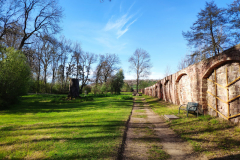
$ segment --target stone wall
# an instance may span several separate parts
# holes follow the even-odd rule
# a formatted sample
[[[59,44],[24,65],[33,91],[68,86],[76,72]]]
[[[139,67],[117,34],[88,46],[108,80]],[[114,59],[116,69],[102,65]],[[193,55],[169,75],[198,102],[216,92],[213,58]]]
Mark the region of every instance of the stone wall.
[[[236,79],[240,76],[240,44],[227,50],[216,56],[200,62],[196,64],[190,66],[176,73],[162,79],[157,83],[152,86],[146,88],[140,91],[144,94],[149,95],[178,105],[183,104],[189,102],[199,102],[199,110],[204,114],[209,114],[213,116],[218,116],[236,122],[240,122],[240,116],[237,115],[240,114],[240,98],[236,96],[240,95],[240,80]],[[231,84],[229,83],[234,82]]]

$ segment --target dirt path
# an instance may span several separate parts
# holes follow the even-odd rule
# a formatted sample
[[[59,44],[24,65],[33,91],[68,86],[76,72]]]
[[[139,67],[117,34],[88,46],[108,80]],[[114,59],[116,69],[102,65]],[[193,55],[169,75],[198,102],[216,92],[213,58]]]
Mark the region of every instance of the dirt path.
[[[194,160],[201,159],[204,160],[208,158],[195,154],[190,144],[181,140],[167,125],[164,120],[159,115],[155,114],[146,102],[144,98],[140,99],[134,99],[134,104],[131,118],[129,123],[124,154],[123,155],[124,159],[136,160],[141,159],[160,159],[183,160],[189,159]]]

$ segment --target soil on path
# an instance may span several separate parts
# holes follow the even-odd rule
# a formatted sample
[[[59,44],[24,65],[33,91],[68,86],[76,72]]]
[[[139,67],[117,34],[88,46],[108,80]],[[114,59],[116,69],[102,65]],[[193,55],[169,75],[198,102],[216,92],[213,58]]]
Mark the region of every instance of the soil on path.
[[[189,143],[184,141],[168,127],[163,118],[153,112],[152,110],[146,102],[144,98],[134,98],[134,104],[132,114],[128,127],[127,136],[125,144],[126,144],[123,156],[124,159],[134,160],[143,159],[143,160],[150,159],[161,159],[182,160],[203,160],[207,159],[205,156],[194,153],[193,149]]]

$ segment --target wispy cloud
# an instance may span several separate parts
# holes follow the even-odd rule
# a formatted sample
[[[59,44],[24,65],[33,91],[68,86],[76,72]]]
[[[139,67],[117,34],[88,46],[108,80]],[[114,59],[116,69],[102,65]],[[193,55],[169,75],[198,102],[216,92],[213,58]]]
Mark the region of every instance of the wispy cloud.
[[[133,3],[125,14],[117,18],[114,17],[116,16],[112,16],[109,20],[104,29],[105,31],[109,31],[112,30],[116,32],[117,38],[119,38],[128,31],[130,26],[137,21],[138,18],[136,18],[137,13],[131,14],[129,14],[130,11],[134,4],[135,3]],[[120,5],[120,10],[122,10],[122,8]]]

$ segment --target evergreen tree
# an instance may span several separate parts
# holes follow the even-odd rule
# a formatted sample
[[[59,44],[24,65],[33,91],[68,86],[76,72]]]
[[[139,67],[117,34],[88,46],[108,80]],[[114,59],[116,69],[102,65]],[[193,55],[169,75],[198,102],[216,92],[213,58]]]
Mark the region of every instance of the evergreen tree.
[[[232,4],[231,3],[228,7],[227,11],[229,19],[230,27],[232,35],[233,36],[235,40],[234,45],[238,43],[239,43],[240,39],[240,32],[239,34],[240,26],[240,0],[238,0],[234,1]]]
[[[225,15],[225,10],[217,7],[215,3],[212,0],[210,3],[206,2],[205,9],[203,9],[199,12],[197,16],[197,20],[190,29],[192,30],[185,32],[182,33],[184,38],[188,41],[188,45],[192,46],[196,49],[195,52],[190,56],[194,56],[198,58],[199,58],[199,60],[213,56],[219,54],[221,50],[222,52],[227,46],[228,40],[225,29],[226,29],[226,23],[227,23]]]

